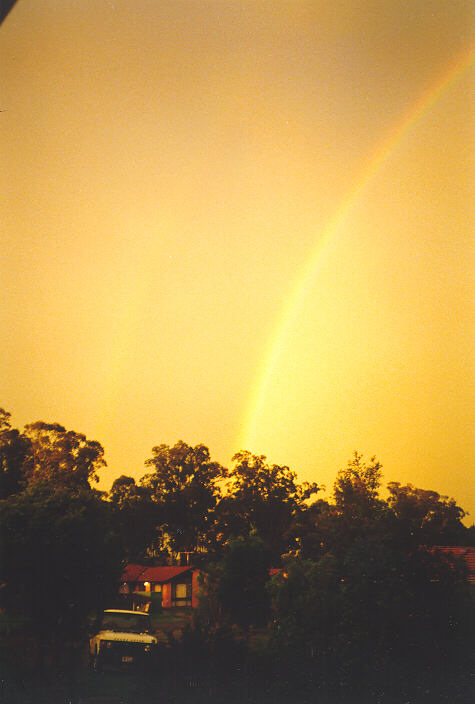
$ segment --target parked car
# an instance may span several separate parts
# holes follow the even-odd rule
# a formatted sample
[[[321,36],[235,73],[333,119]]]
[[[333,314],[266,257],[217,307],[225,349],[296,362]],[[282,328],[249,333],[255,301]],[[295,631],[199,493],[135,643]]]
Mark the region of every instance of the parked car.
[[[91,666],[96,670],[100,670],[105,666],[117,667],[130,666],[150,662],[158,642],[157,638],[152,633],[150,618],[148,613],[137,611],[117,610],[109,609],[104,611],[98,631],[89,640],[89,654]]]

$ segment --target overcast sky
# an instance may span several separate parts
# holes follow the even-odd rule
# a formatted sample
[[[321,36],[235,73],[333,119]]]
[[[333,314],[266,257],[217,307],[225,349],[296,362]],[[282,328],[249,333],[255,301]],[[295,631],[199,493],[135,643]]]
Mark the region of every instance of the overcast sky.
[[[214,0],[19,0],[0,29],[0,94],[2,274],[1,405],[11,412],[16,427],[38,419],[59,422],[104,444],[108,466],[102,473],[104,489],[122,472],[140,478],[153,445],[183,441],[208,445],[214,458],[228,465],[233,452],[245,448],[295,469],[300,479],[330,484],[355,449],[382,460],[386,481],[398,480],[452,495],[475,515],[473,471],[473,311],[470,299],[473,155],[471,150],[473,69],[468,58],[472,20],[469,1],[344,0],[298,2]],[[384,153],[384,144],[418,105],[423,108]],[[363,188],[357,189],[379,149],[385,158]],[[342,221],[329,237],[328,226],[357,192]],[[305,274],[309,277],[304,293],[294,298]]]

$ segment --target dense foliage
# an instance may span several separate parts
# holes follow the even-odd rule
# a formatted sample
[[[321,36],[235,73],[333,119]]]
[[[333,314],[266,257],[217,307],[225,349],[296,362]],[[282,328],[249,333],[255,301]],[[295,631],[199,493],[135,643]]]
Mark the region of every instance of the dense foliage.
[[[41,677],[52,677],[83,649],[90,616],[106,607],[117,591],[123,567],[123,550],[111,507],[102,494],[91,487],[89,481],[97,481],[97,471],[105,464],[102,445],[74,431],[68,431],[61,425],[38,422],[26,426],[23,432],[10,427],[10,414],[2,410],[0,414],[0,585],[1,606],[11,618],[22,619],[24,635],[31,641],[33,663]]]
[[[11,612],[27,615],[35,632],[41,635],[43,644],[49,638],[75,640],[85,635],[89,612],[107,607],[107,599],[116,592],[122,569],[122,555],[118,538],[111,530],[110,507],[92,490],[71,491],[67,488],[46,483],[35,483],[21,492],[0,503],[0,523],[2,531],[1,571],[5,584],[3,591],[4,606]]]
[[[375,457],[366,462],[357,452],[336,476],[331,500],[316,498],[321,488],[315,483],[299,483],[293,471],[245,451],[235,454],[231,470],[214,461],[205,445],[156,445],[145,465],[148,471],[139,481],[125,474],[117,478],[107,496],[91,487],[105,463],[102,445],[56,423],[33,422],[20,431],[11,427],[10,414],[0,409],[0,596],[7,614],[23,616],[25,632],[40,644],[40,671],[64,667],[64,653],[71,644],[84,645],[89,617],[115,599],[124,561],[169,564],[185,553],[201,568],[202,596],[194,625],[169,652],[203,691],[231,701],[247,682],[248,701],[408,702],[463,701],[470,649],[468,645],[472,602],[464,563],[437,550],[436,546],[473,544],[473,530],[463,525],[464,512],[451,497],[391,481],[386,498],[381,495],[382,467]],[[170,702],[180,697],[174,680]],[[232,687],[223,680],[226,672]]]
[[[224,479],[228,472],[219,463],[211,461],[209,449],[203,445],[192,447],[180,440],[173,447],[163,444],[152,448],[152,457],[144,463],[152,470],[141,479],[141,485],[147,489],[156,509],[157,521],[161,536],[161,547],[167,546],[173,552],[190,552],[201,548],[205,549],[212,530],[214,514],[220,495],[220,481]]]
[[[212,629],[235,624],[245,629],[255,626],[266,626],[270,615],[270,602],[266,588],[269,577],[270,564],[270,552],[263,540],[255,534],[251,534],[248,538],[233,538],[223,551],[222,560],[208,564],[203,572],[203,590],[198,621],[205,621]]]

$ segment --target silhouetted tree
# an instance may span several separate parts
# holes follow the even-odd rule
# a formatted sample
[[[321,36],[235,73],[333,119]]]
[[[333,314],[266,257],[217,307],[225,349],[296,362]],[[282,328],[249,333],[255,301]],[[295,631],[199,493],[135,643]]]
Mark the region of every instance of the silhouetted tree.
[[[163,444],[152,448],[152,457],[144,463],[153,470],[142,478],[141,485],[147,489],[156,508],[157,524],[162,529],[165,543],[169,544],[172,552],[193,551],[197,548],[206,548],[208,541],[208,533],[214,524],[214,511],[221,494],[220,483],[227,475],[227,470],[217,462],[211,461],[209,450],[205,445],[191,446],[180,440],[173,447]]]
[[[432,702],[445,687],[451,688],[467,667],[467,622],[470,606],[465,566],[455,558],[426,549],[421,542],[422,535],[440,538],[442,525],[456,527],[464,511],[434,492],[422,492],[393,483],[388,503],[380,499],[381,465],[373,457],[368,464],[356,453],[345,469],[338,474],[334,487],[335,503],[317,502],[309,507],[296,527],[300,531],[298,555],[285,563],[286,577],[274,580],[271,586],[275,619],[273,633],[276,661],[290,680],[296,675],[313,687],[332,687],[335,682],[352,702],[368,701],[392,692],[411,700],[425,690]],[[414,539],[406,540],[412,529]],[[424,521],[429,531],[424,533]]]
[[[336,508],[341,513],[350,514],[356,519],[370,515],[378,502],[378,495],[382,477],[382,467],[375,457],[371,457],[369,465],[363,461],[363,456],[355,451],[352,459],[348,462],[347,466],[338,472],[334,485],[334,496]]]
[[[333,488],[334,500],[334,508],[331,512],[331,519],[327,526],[331,533],[330,539],[332,543],[331,549],[338,552],[347,550],[355,540],[359,540],[364,535],[370,535],[381,532],[383,523],[387,520],[387,504],[379,498],[379,490],[382,479],[382,465],[372,456],[368,464],[356,450],[347,466],[338,472]]]
[[[349,702],[379,701],[386,694],[404,696],[410,701],[425,689],[432,699],[450,682],[449,691],[467,666],[466,657],[469,627],[465,625],[471,604],[462,567],[446,557],[421,549],[411,553],[396,548],[386,536],[367,535],[352,543],[345,552],[337,556],[329,553],[318,560],[289,559],[285,566],[285,576],[272,580],[270,587],[274,612],[272,647],[283,680],[306,682],[312,692],[318,687],[332,691],[336,684],[340,694],[346,694]]]
[[[381,465],[373,456],[368,464],[359,453],[355,452],[345,468],[338,472],[333,488],[334,503],[320,499],[300,512],[291,529],[295,544],[293,552],[303,558],[318,559],[329,552],[340,554],[348,550],[355,540],[360,539],[362,535],[371,535],[385,530],[384,526],[388,519],[389,510],[386,503],[379,498],[379,491],[382,475]]]
[[[334,505],[323,499],[319,499],[299,512],[291,527],[290,532],[294,548],[291,552],[296,556],[308,559],[318,559],[335,548],[339,540],[340,518]]]
[[[397,522],[397,531],[400,539],[409,544],[418,545],[463,545],[469,542],[469,530],[461,523],[466,514],[464,510],[456,504],[454,499],[439,495],[436,491],[419,489],[409,484],[403,486],[398,482],[392,482],[387,485],[389,492],[388,504]]]
[[[269,582],[268,589],[271,596],[276,620],[274,626],[274,638],[287,657],[292,653],[297,659],[315,656],[318,651],[320,658],[331,652],[335,645],[336,625],[340,576],[337,559],[329,553],[319,561],[300,558],[288,558],[284,564],[284,569]]]
[[[306,510],[306,501],[320,490],[316,483],[298,483],[296,474],[287,467],[268,463],[266,457],[253,455],[247,451],[242,451],[233,456],[234,466],[230,473],[230,482],[227,493],[221,502],[218,510],[221,533],[227,540],[231,536],[247,536],[255,530],[268,547],[272,558],[276,564],[293,543],[292,530],[293,522],[297,520],[300,512]]]
[[[1,551],[0,568],[4,605],[10,614],[20,614],[28,618],[27,626],[38,639],[39,651],[51,660],[60,659],[64,645],[81,641],[86,635],[88,615],[93,610],[100,610],[108,606],[108,599],[116,595],[122,568],[122,554],[119,541],[112,528],[110,505],[101,499],[97,492],[86,489],[77,490],[37,481],[22,492],[0,502],[0,517]]]
[[[24,475],[29,483],[51,481],[57,486],[61,486],[79,489],[90,487],[89,481],[98,482],[98,471],[107,464],[104,459],[104,451],[99,442],[88,440],[85,435],[72,431],[68,431],[58,423],[46,423],[38,421],[25,426],[25,435],[30,444],[29,452],[24,464]]]
[[[25,463],[30,451],[31,444],[28,438],[17,430],[11,427],[10,420],[11,414],[0,407],[0,500],[19,491],[23,488],[25,482],[24,471]]]
[[[153,547],[157,517],[155,507],[151,499],[149,490],[143,486],[137,485],[133,477],[122,475],[113,482],[109,495],[116,521],[116,525],[122,541],[128,562],[138,562],[147,558],[147,550]]]
[[[267,546],[257,535],[252,534],[248,537],[232,539],[226,547],[221,560],[208,566],[205,570],[204,588],[205,594],[202,607],[206,610],[210,619],[210,608],[213,613],[214,625],[235,624],[243,628],[265,625],[269,617],[269,598],[266,587],[270,574],[270,555]]]

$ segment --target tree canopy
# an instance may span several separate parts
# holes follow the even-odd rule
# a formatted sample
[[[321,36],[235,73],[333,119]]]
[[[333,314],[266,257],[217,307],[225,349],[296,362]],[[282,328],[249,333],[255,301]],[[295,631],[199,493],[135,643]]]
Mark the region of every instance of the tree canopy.
[[[24,474],[24,467],[31,448],[31,444],[28,438],[18,430],[11,427],[10,419],[12,415],[0,407],[0,500],[19,491],[22,487],[25,479]]]
[[[403,486],[398,482],[389,482],[388,487],[389,494],[388,504],[398,526],[398,532],[407,542],[418,545],[456,545],[464,542],[467,537],[467,530],[461,521],[466,515],[464,510],[456,504],[455,500],[446,496],[442,496],[436,491],[417,488],[409,484]]]
[[[274,560],[280,560],[281,554],[287,551],[291,542],[291,527],[301,511],[306,510],[306,501],[320,490],[317,484],[305,482],[300,485],[297,481],[297,475],[286,466],[268,463],[265,455],[257,456],[245,450],[234,455],[233,460],[234,465],[229,475],[230,479],[225,496],[219,508],[219,518],[222,534],[226,536],[248,536],[254,530],[262,538],[270,550]]]
[[[25,463],[24,474],[29,482],[47,480],[66,487],[85,488],[90,486],[89,481],[99,481],[98,471],[106,465],[103,448],[99,442],[88,440],[85,435],[72,431],[67,431],[61,424],[38,421],[25,426],[25,436],[30,442],[30,451]]]
[[[122,568],[122,554],[117,536],[113,532],[109,506],[96,493],[86,489],[75,490],[62,486],[57,487],[48,482],[36,482],[23,491],[0,503],[1,561],[0,573],[4,585],[3,594],[4,604],[9,612],[26,615],[30,620],[32,630],[44,640],[45,644],[58,637],[74,640],[84,635],[90,610],[99,610],[107,606],[107,599],[116,595]]]
[[[165,538],[174,552],[193,551],[206,543],[207,533],[214,519],[213,512],[221,495],[220,482],[227,476],[227,470],[217,462],[211,461],[209,449],[203,445],[191,446],[180,440],[173,446],[162,444],[152,448],[152,457],[144,463],[153,470],[142,478],[141,484],[150,492],[150,496],[156,507],[158,524],[162,525]]]
[[[86,634],[87,619],[91,610],[105,608],[107,600],[115,597],[123,564],[123,554],[112,516],[112,506],[103,499],[101,492],[91,488],[89,480],[97,480],[97,471],[105,464],[102,447],[98,442],[90,441],[82,434],[66,430],[61,424],[38,422],[27,425],[22,433],[10,426],[10,414],[2,410],[0,414],[0,536],[0,576],[2,605],[10,615],[21,615],[26,621],[25,627],[37,640],[41,653],[49,657],[48,670],[62,659],[64,643],[79,642]]]
[[[209,564],[205,571],[205,582],[206,600],[216,601],[218,614],[217,622],[213,625],[234,624],[246,629],[252,626],[264,625],[268,622],[270,602],[266,587],[270,574],[270,554],[268,548],[259,536],[253,533],[249,536],[232,539],[224,549],[221,558],[218,562]]]
[[[137,484],[134,478],[126,475],[122,475],[113,481],[109,496],[117,528],[122,540],[122,544],[129,562],[139,562],[148,558],[148,551],[154,545],[157,528],[157,514],[150,496],[150,491],[145,487]]]
[[[382,477],[382,465],[375,457],[371,457],[369,464],[364,461],[362,455],[355,451],[353,456],[346,466],[338,472],[334,485],[334,498],[336,507],[339,513],[349,514],[356,519],[369,514],[377,504]]]
[[[231,634],[255,627],[265,628],[277,683],[288,683],[293,694],[298,683],[305,680],[310,686],[302,701],[310,701],[318,687],[342,687],[365,702],[369,693],[377,700],[387,683],[406,682],[409,676],[417,683],[413,689],[399,689],[409,702],[424,688],[431,694],[434,667],[439,673],[450,660],[456,673],[463,669],[470,595],[463,562],[434,549],[438,545],[470,545],[474,534],[461,523],[466,514],[455,500],[432,491],[391,481],[386,499],[381,497],[382,465],[374,456],[367,462],[357,451],[336,477],[331,498],[316,498],[321,488],[316,482],[299,483],[290,467],[270,463],[265,456],[242,451],[233,456],[231,471],[212,459],[206,445],[155,445],[141,481],[124,474],[116,478],[107,497],[91,487],[105,463],[102,445],[56,423],[34,422],[20,431],[11,427],[10,414],[0,409],[0,577],[2,604],[9,613],[26,615],[28,630],[38,637],[41,647],[59,656],[65,641],[85,638],[88,613],[112,604],[125,560],[167,562],[176,558],[176,553],[200,551],[200,565],[205,576],[201,611],[201,628]],[[215,636],[210,639],[212,656],[224,641]],[[279,574],[270,579],[270,567],[283,566]]]

